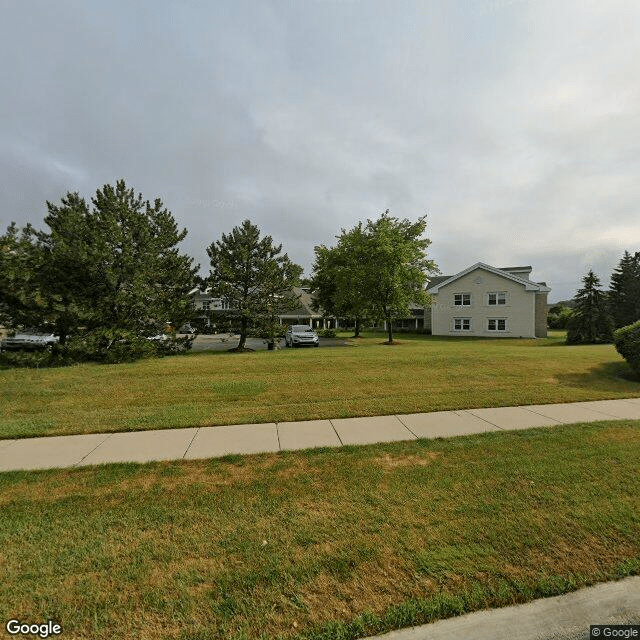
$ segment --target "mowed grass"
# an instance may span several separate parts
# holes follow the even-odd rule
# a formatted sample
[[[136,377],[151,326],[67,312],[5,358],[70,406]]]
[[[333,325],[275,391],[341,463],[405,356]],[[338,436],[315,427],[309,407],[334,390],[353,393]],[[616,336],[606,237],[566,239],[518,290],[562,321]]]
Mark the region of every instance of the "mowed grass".
[[[640,572],[640,420],[584,424],[455,438],[205,461],[175,462],[0,474],[0,620],[59,621],[65,638],[102,640],[123,638],[194,640],[281,638],[329,640],[354,638],[484,608],[521,602]]]
[[[383,345],[383,334],[352,341],[352,346],[345,347],[246,353],[208,352],[120,365],[85,365],[45,370],[24,369],[0,370],[0,438],[302,420],[591,400],[640,396],[640,382],[611,345],[565,346],[563,334],[542,340],[456,339],[401,335],[397,346]]]

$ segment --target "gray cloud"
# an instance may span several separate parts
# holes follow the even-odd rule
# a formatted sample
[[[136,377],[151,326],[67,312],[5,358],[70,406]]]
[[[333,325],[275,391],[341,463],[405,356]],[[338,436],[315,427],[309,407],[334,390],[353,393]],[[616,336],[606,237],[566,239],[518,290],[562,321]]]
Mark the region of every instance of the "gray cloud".
[[[428,212],[431,253],[446,274],[480,260],[496,265],[533,264],[534,276],[551,284],[553,300],[572,296],[587,268],[595,268],[605,282],[625,249],[640,250],[639,198],[640,44],[635,32],[640,10],[632,0],[541,2],[507,0],[422,3],[348,0],[153,3],[6,2],[0,32],[0,124],[0,222],[41,223],[46,199],[56,201],[70,189],[89,197],[101,185],[121,177],[147,198],[160,197],[190,233],[183,246],[207,270],[205,247],[248,216],[309,271],[314,245],[333,242],[336,233],[389,208],[394,216],[415,218]]]

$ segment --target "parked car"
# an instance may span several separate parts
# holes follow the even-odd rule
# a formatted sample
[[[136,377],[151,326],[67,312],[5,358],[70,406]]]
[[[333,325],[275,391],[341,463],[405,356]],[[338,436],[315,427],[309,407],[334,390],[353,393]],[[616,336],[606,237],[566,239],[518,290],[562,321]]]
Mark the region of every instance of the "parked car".
[[[308,346],[319,347],[319,338],[316,332],[309,325],[292,325],[288,327],[285,336],[285,342],[287,347],[293,347]]]
[[[165,333],[155,335],[146,337],[147,340],[157,342],[162,342],[167,340],[171,337],[169,335]]]
[[[193,327],[188,323],[186,323],[179,328],[178,331],[179,334],[188,334],[190,335],[196,333],[196,329]]]
[[[28,329],[23,332],[19,332],[2,340],[0,345],[3,350],[37,350],[50,348],[59,342],[59,337],[52,333]]]

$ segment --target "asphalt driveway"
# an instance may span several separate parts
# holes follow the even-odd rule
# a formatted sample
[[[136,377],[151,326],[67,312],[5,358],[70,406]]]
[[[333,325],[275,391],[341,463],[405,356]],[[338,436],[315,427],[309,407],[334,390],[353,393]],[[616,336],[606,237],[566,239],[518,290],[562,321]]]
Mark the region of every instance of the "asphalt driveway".
[[[191,350],[195,352],[214,350],[228,350],[237,346],[239,339],[238,334],[216,334],[210,335],[200,334],[196,337]],[[320,347],[325,347],[348,346],[348,342],[343,339],[324,338],[320,337]],[[255,350],[266,350],[267,346],[264,340],[259,338],[247,338],[246,347]],[[284,339],[279,342],[279,348],[283,349],[286,348]]]

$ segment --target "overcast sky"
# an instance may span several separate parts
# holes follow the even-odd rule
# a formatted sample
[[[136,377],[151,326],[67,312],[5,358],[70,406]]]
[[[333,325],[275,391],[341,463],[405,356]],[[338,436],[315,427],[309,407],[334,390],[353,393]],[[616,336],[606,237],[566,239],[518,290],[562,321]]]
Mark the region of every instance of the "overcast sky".
[[[427,213],[431,255],[446,275],[482,261],[495,266],[533,265],[533,278],[550,284],[552,301],[572,297],[586,271],[593,267],[605,284],[625,249],[640,252],[640,5],[636,0],[436,0],[428,2],[393,0],[247,0],[123,2],[0,0],[0,233],[13,220],[42,228],[46,200],[57,202],[69,190],[90,198],[100,186],[120,178],[151,201],[159,196],[189,233],[182,248],[209,272],[205,247],[248,217],[310,272],[316,244],[333,244],[339,231],[388,210],[397,217],[415,219]]]

